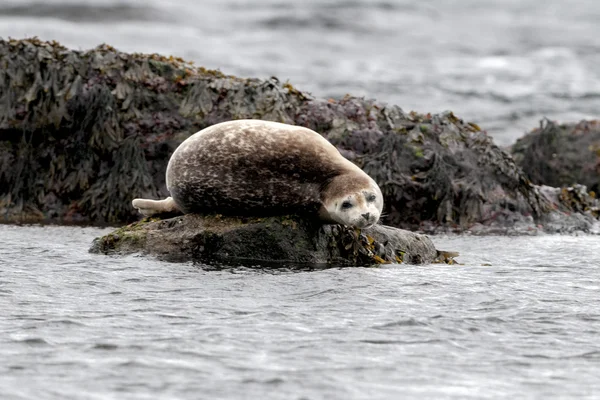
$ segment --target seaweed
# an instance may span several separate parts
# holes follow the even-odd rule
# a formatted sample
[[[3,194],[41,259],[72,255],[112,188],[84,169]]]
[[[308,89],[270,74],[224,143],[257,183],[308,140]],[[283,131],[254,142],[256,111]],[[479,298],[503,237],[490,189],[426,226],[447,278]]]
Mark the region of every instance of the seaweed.
[[[319,99],[273,77],[265,80],[234,77],[169,56],[123,53],[105,44],[87,51],[68,50],[57,43],[32,39],[0,41],[0,210],[5,220],[40,219],[97,223],[129,222],[138,218],[129,203],[133,197],[162,197],[166,195],[164,176],[169,157],[178,144],[199,129],[225,120],[245,118],[256,118],[298,124],[318,131],[379,183],[385,198],[385,223],[400,227],[426,229],[428,225],[463,230],[476,223],[489,224],[498,213],[513,216],[505,221],[525,220],[531,216],[538,219],[552,209],[525,172],[475,124],[466,122],[449,112],[434,115],[406,112],[399,107],[348,95],[341,99]],[[566,202],[563,207],[574,211],[580,206]],[[596,129],[580,125],[579,131]],[[596,167],[598,150],[593,153]]]

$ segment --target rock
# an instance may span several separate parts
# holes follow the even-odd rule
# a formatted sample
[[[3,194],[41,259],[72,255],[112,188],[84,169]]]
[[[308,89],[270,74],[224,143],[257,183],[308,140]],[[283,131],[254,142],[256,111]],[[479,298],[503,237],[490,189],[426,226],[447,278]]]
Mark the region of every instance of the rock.
[[[517,164],[529,175],[543,197],[553,210],[542,216],[540,220],[546,232],[570,233],[578,231],[600,233],[600,203],[596,195],[600,189],[600,121],[584,121],[574,124],[558,124],[546,119],[540,122],[540,126],[518,140],[511,148],[512,154]]]
[[[556,187],[566,187],[578,184],[586,186],[590,192],[600,193],[600,121],[584,121],[574,124],[560,124],[547,120],[543,120],[539,127],[518,140],[511,149],[514,159],[535,184]]]
[[[401,263],[422,264],[436,261],[452,263],[456,253],[438,252],[427,236],[381,225],[360,231],[338,225],[309,224],[304,219],[294,216],[259,218],[238,218],[219,216],[204,216],[189,214],[168,219],[142,220],[95,239],[90,249],[91,253],[118,254],[144,253],[168,261],[194,261],[211,264],[308,265],[323,264],[346,265],[366,265],[388,263]]]
[[[178,144],[198,130],[221,121],[243,118],[257,118],[306,126],[319,132],[376,180],[384,195],[385,205],[383,223],[397,227],[427,231],[501,230],[524,225],[545,228],[549,216],[577,213],[580,206],[568,203],[552,204],[507,153],[495,145],[490,137],[476,125],[462,120],[450,112],[435,115],[406,112],[399,107],[350,96],[337,100],[316,98],[274,78],[267,80],[243,79],[196,67],[180,59],[156,55],[126,54],[106,45],[87,51],[68,50],[57,43],[29,40],[0,40],[0,161],[0,217],[6,222],[32,221],[79,222],[96,224],[129,222],[138,218],[130,203],[133,198],[163,198],[167,196],[164,179],[168,159]]]

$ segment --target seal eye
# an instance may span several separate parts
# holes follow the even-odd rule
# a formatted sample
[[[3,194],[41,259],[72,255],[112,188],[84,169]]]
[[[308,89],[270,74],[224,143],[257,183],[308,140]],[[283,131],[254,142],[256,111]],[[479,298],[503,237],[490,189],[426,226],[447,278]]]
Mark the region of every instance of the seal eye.
[[[344,201],[341,206],[342,211],[343,210],[346,210],[352,208],[353,205],[348,201]]]
[[[367,202],[374,202],[376,200],[376,196],[373,194],[368,194],[366,198]]]

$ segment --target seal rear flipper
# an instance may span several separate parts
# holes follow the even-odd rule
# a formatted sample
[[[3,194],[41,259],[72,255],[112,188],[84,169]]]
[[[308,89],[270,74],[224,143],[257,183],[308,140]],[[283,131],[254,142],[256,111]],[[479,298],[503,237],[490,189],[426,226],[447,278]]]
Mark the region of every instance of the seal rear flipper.
[[[137,209],[141,214],[147,217],[153,216],[161,214],[183,214],[176,205],[172,197],[168,197],[164,200],[134,199],[132,202],[133,207]]]

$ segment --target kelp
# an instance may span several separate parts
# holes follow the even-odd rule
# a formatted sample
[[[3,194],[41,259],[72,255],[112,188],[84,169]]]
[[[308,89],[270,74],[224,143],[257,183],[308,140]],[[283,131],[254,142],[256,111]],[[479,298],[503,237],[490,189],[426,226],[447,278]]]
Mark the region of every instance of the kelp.
[[[166,165],[157,168],[148,161],[158,154],[162,164],[167,157],[163,141],[157,144],[157,137],[173,135],[186,128],[190,123],[172,110],[179,106],[180,100],[167,93],[171,90],[162,74],[175,83],[179,76],[185,76],[188,63],[153,56],[125,55],[105,45],[88,52],[69,51],[57,44],[32,40],[0,41],[0,141],[1,157],[0,192],[5,218],[16,219],[28,210],[39,210],[46,219],[61,219],[92,222],[119,222],[137,218],[130,205],[131,198],[138,196],[159,197],[158,187],[165,179],[153,177],[164,173]]]
[[[490,137],[476,125],[462,120],[450,112],[435,115],[406,112],[399,107],[349,95],[341,99],[318,99],[276,79],[244,79],[199,67],[180,59],[152,54],[127,54],[105,45],[86,51],[69,50],[54,42],[33,39],[0,41],[0,212],[6,221],[36,218],[60,221],[81,221],[90,223],[127,222],[138,218],[129,202],[136,197],[160,198],[167,195],[163,179],[170,154],[186,137],[207,126],[230,119],[257,118],[301,125],[318,131],[339,148],[343,155],[359,165],[378,182],[382,189],[386,206],[383,222],[398,227],[427,229],[437,227],[464,230],[475,224],[510,224],[531,218],[541,221],[547,213],[556,211],[556,205],[549,202],[508,154],[494,144]],[[572,212],[567,203],[560,203],[559,208]]]

